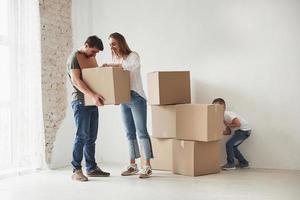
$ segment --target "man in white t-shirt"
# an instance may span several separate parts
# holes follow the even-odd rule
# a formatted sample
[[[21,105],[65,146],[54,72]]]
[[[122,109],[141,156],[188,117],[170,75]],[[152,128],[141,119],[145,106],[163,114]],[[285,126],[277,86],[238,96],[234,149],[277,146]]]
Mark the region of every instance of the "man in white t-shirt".
[[[249,163],[238,149],[238,146],[251,135],[251,128],[245,119],[231,111],[226,111],[226,105],[225,101],[221,98],[218,98],[213,101],[213,104],[219,104],[223,106],[224,108],[224,123],[226,127],[226,128],[223,133],[225,135],[230,135],[232,131],[233,132],[235,133],[233,135],[226,143],[227,163],[223,166],[222,167],[223,170],[227,170],[236,169],[236,167],[234,159],[235,158],[237,159],[239,163],[238,163],[237,167],[242,168],[249,168]]]

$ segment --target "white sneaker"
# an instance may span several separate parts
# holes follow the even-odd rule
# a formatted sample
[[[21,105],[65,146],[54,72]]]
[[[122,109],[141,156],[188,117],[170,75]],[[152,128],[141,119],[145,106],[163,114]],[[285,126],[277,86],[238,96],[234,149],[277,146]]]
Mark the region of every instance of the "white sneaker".
[[[139,178],[149,178],[152,173],[152,169],[151,166],[148,165],[144,166],[144,167],[139,173]]]
[[[122,176],[126,176],[135,175],[137,174],[139,170],[138,169],[137,164],[131,164],[126,166],[125,165],[125,169],[121,174]]]

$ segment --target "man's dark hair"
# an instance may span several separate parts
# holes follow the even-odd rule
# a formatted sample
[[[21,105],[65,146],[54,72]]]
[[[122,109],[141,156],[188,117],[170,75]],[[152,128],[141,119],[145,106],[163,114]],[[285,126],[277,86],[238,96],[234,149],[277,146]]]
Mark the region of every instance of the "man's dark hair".
[[[214,99],[212,103],[215,104],[215,103],[222,104],[226,106],[225,100],[221,98],[217,98],[215,99]]]
[[[85,44],[86,44],[91,48],[96,48],[100,50],[101,51],[103,51],[104,47],[103,46],[102,40],[95,35],[91,36],[89,36],[85,42]]]

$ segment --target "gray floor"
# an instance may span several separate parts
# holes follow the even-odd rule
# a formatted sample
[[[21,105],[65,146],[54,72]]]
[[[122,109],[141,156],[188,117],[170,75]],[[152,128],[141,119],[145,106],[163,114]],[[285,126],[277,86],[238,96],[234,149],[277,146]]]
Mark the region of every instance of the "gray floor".
[[[89,182],[83,183],[72,181],[70,177],[71,173],[70,168],[41,172],[0,180],[0,200],[48,200],[52,199],[75,200],[98,199],[106,200],[110,199],[119,200],[136,200],[148,200],[173,199],[177,200],[202,199],[208,200],[211,199],[230,200],[237,199],[242,200],[249,199],[253,200],[264,199],[271,199],[286,200],[291,199],[300,200],[300,171],[270,170],[261,170],[255,169],[228,171],[217,174],[198,177],[188,177],[172,174],[168,172],[161,172],[155,171],[152,178],[145,180],[140,180],[136,176],[130,177],[121,177],[119,173],[123,166],[113,165],[107,165],[102,168],[112,171],[112,176],[108,178],[91,178]]]

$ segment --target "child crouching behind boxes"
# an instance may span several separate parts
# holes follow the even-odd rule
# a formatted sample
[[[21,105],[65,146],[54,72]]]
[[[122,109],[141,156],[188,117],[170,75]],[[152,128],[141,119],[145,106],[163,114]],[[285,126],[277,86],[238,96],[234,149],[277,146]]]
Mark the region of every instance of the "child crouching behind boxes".
[[[221,98],[218,98],[213,100],[213,104],[219,104],[223,106],[224,108],[224,123],[226,127],[226,128],[223,134],[226,135],[230,135],[232,131],[234,133],[232,136],[226,143],[227,163],[223,166],[222,167],[223,170],[227,170],[236,169],[236,167],[243,168],[249,168],[249,163],[238,149],[238,146],[249,137],[251,133],[251,129],[248,123],[240,116],[230,111],[226,111],[226,105],[225,101]],[[238,165],[235,165],[234,158],[235,158],[239,161]]]

